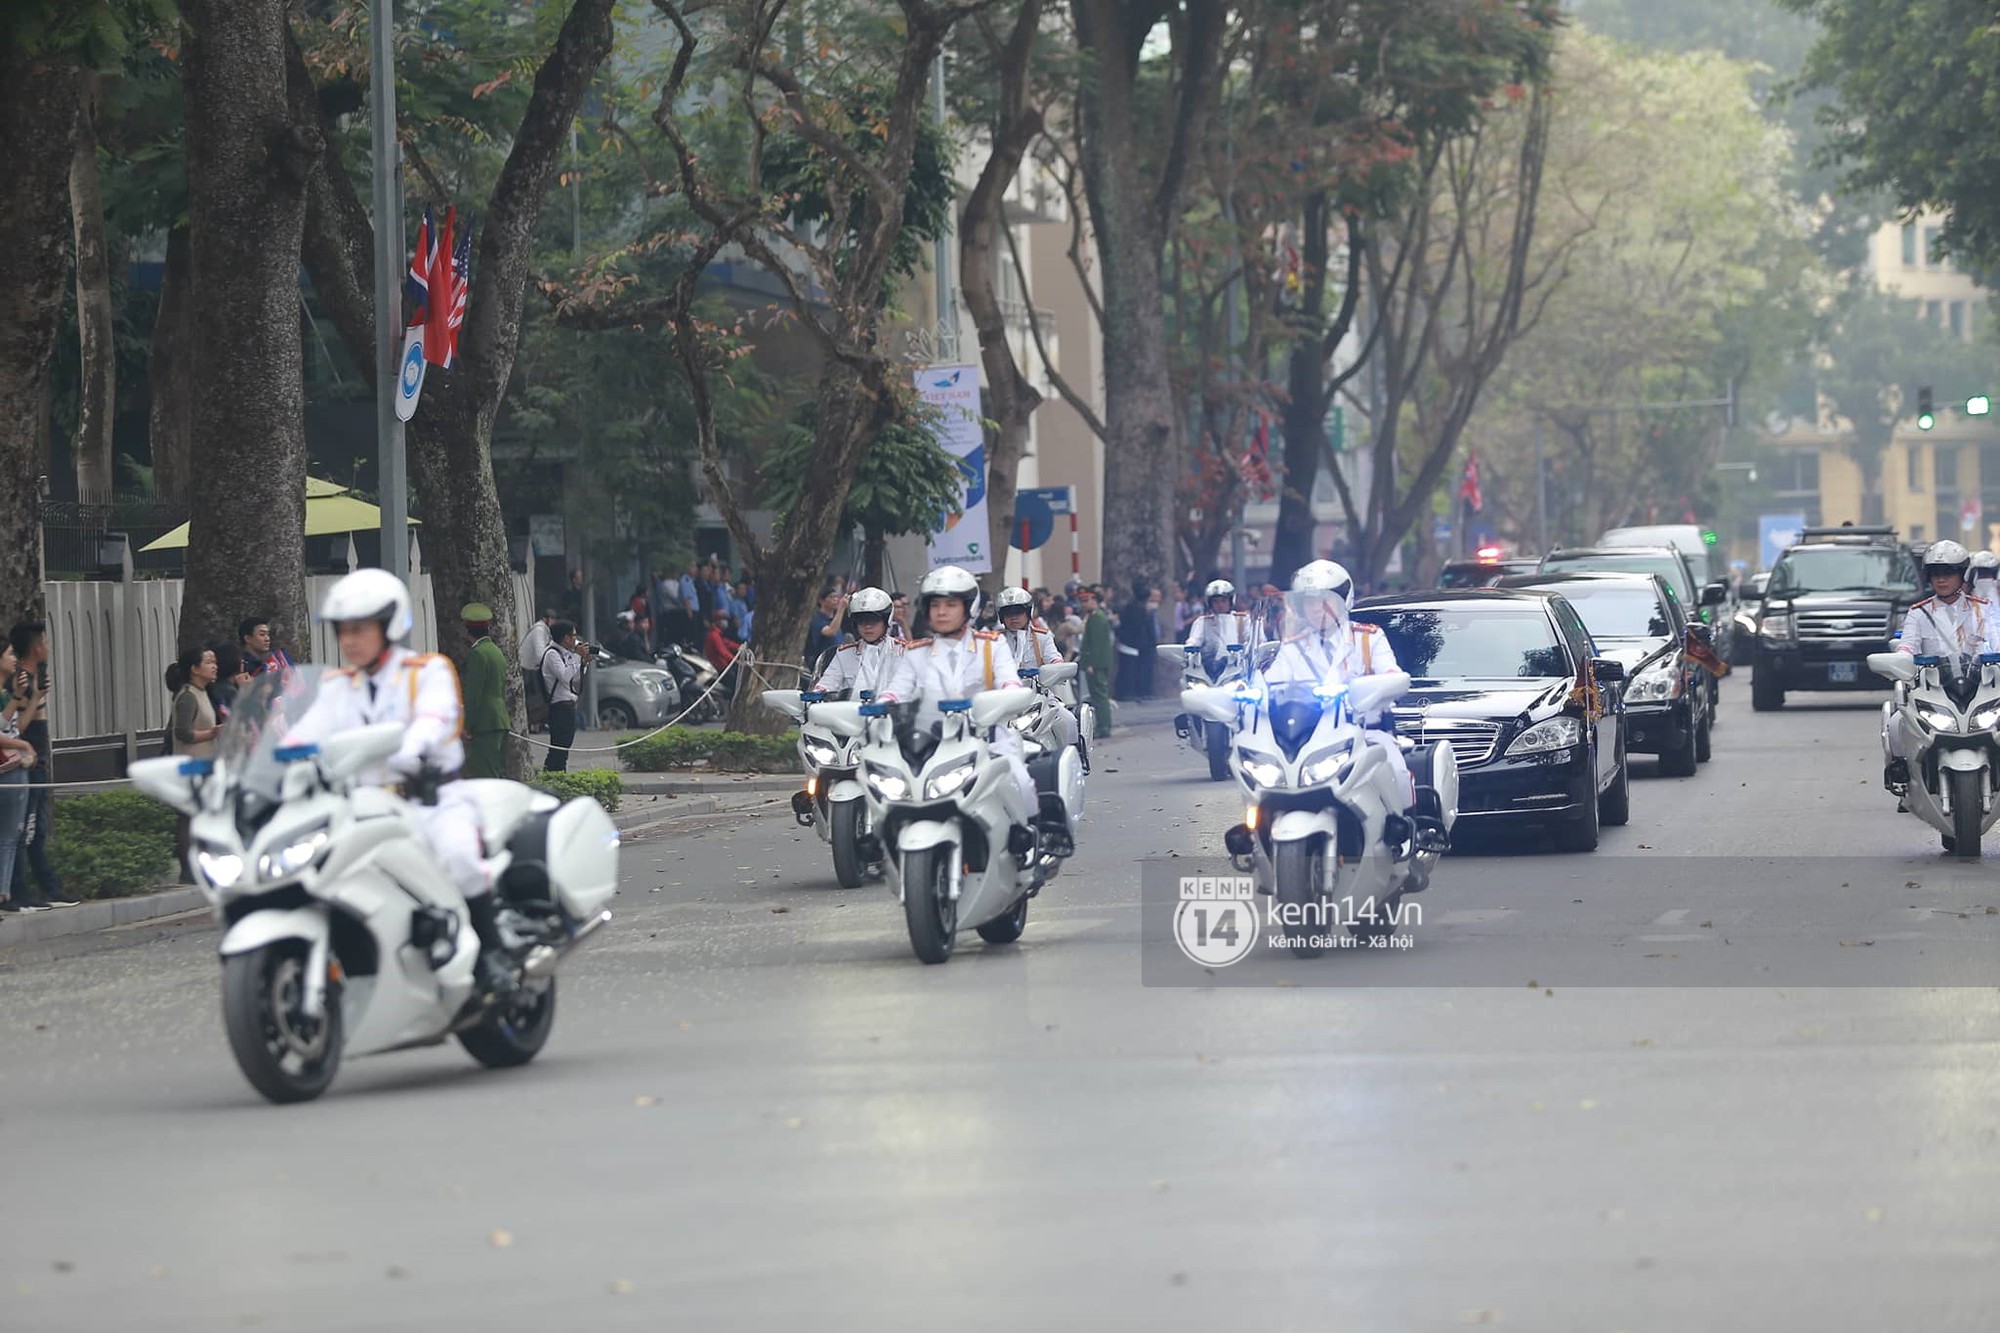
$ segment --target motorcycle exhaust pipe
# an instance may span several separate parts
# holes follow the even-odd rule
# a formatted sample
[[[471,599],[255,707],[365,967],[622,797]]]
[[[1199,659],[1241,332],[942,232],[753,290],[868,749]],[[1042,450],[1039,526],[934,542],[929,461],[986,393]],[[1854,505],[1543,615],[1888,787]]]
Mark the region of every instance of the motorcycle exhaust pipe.
[[[561,946],[539,945],[530,950],[523,963],[523,972],[528,978],[543,979],[552,975],[561,959],[612,919],[612,913],[607,909],[581,924],[574,935]]]

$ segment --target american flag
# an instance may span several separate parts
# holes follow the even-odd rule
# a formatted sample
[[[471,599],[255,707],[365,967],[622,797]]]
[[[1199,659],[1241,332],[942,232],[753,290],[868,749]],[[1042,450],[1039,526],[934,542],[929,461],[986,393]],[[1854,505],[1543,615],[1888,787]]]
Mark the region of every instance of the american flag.
[[[429,279],[436,262],[438,249],[431,209],[427,205],[417,238],[416,247],[406,279],[404,297],[406,326],[415,327],[426,323],[428,314]]]
[[[453,250],[450,275],[451,293],[447,323],[447,339],[443,364],[447,369],[454,363],[459,331],[464,322],[469,295],[469,276],[471,249],[472,219],[468,217],[465,230],[458,238]]]
[[[1475,454],[1469,453],[1457,495],[1466,502],[1470,511],[1475,512],[1483,511],[1483,497],[1481,493],[1479,470]]]

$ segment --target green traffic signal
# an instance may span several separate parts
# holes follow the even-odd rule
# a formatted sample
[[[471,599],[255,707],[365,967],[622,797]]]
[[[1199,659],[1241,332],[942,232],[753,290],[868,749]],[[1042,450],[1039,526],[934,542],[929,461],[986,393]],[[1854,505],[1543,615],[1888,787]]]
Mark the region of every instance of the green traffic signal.
[[[1928,412],[1921,412],[1916,419],[1916,424],[1921,431],[1929,431],[1933,429],[1935,424],[1935,418],[1933,414]]]
[[[1922,431],[1928,431],[1934,428],[1935,420],[1933,390],[1931,386],[1926,385],[1920,387],[1918,391],[1917,416],[1917,426]]]

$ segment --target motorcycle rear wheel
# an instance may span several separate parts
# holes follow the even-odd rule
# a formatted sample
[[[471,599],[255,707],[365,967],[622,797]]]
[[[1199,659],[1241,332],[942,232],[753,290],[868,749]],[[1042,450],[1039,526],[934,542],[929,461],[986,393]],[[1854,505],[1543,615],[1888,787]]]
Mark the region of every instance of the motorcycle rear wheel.
[[[1320,886],[1324,876],[1325,846],[1319,838],[1278,843],[1274,849],[1273,864],[1274,893],[1278,906],[1289,915],[1294,907],[1300,908],[1323,901]],[[1292,939],[1309,941],[1295,945],[1288,951],[1295,957],[1308,959],[1318,957],[1325,951],[1309,942],[1317,932],[1311,926],[1301,926],[1289,932]],[[1303,915],[1308,920],[1313,913],[1308,912]]]
[[[314,1024],[297,1011],[309,950],[302,940],[286,940],[224,958],[223,999],[225,1026],[234,1058],[251,1086],[273,1103],[286,1104],[315,1099],[330,1085],[340,1065],[344,1037],[339,990],[329,985],[321,1018]]]
[[[494,1007],[478,1026],[456,1033],[458,1042],[474,1059],[487,1068],[510,1068],[526,1064],[538,1054],[551,1034],[556,1011],[555,979],[551,977],[543,981],[526,981],[519,996],[510,1003]]]
[[[926,964],[946,963],[953,954],[957,929],[957,904],[949,896],[950,864],[946,857],[958,855],[956,847],[940,846],[905,853],[902,874],[904,906],[909,939],[916,956]]]
[[[1980,799],[1980,773],[1953,769],[1949,774],[1954,832],[1951,841],[1950,853],[1961,859],[1974,860],[1980,858],[1983,815]]]

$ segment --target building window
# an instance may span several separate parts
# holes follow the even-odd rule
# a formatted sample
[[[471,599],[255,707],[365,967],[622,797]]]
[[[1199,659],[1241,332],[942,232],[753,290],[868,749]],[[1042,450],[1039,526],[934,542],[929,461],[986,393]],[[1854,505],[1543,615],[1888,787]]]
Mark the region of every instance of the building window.
[[[1940,230],[1938,226],[1927,226],[1923,228],[1924,258],[1925,266],[1937,266],[1945,262],[1937,257],[1936,251]]]
[[[1965,301],[1954,300],[1949,303],[1947,308],[1948,318],[1948,326],[1951,334],[1956,338],[1963,339],[1965,331]]]
[[[1768,477],[1774,507],[1803,514],[1808,525],[1817,525],[1821,520],[1819,489],[1819,454],[1815,449],[1772,451],[1759,464],[1759,472]]]
[[[1923,313],[1924,322],[1935,327],[1941,325],[1942,309],[1942,302],[1934,299],[1924,302]]]
[[[1933,448],[1933,472],[1934,486],[1941,494],[1947,491],[1955,491],[1958,485],[1958,448],[1940,445]]]
[[[1906,267],[1916,267],[1918,263],[1918,238],[1915,224],[1904,224],[1901,228],[1901,262]]]
[[[1906,489],[1912,493],[1921,492],[1924,488],[1921,475],[1921,450],[1916,444],[1906,445]]]
[[[1924,524],[1919,523],[1910,525],[1910,540],[1914,543],[1923,543],[1926,539],[1926,528]]]

